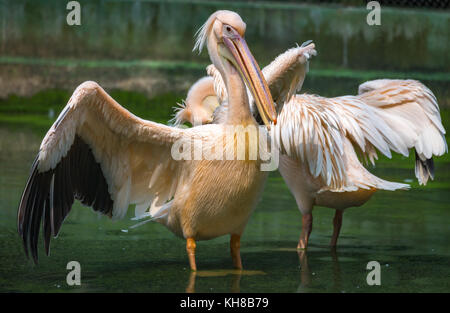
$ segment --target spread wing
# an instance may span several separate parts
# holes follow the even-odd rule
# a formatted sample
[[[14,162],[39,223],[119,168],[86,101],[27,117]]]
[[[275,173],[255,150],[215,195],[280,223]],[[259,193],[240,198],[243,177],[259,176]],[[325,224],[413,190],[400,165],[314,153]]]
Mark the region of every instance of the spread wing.
[[[379,116],[374,108],[369,106],[363,101],[357,97],[353,96],[342,96],[334,98],[324,98],[320,97],[321,100],[327,103],[327,107],[335,113],[341,128],[344,132],[345,136],[359,149],[365,159],[369,159],[373,164],[378,157],[377,150],[390,158],[391,156],[391,150],[404,155],[408,155],[408,150],[400,138],[391,128],[384,119]]]
[[[280,55],[262,70],[263,74],[266,79],[272,95],[273,99],[277,104],[277,109],[281,111],[281,106],[286,102],[290,100],[293,95],[300,91],[309,68],[309,59],[317,54],[314,43],[307,41],[302,46],[290,49]]]
[[[277,118],[278,122],[272,129],[272,137],[276,145],[280,151],[294,159],[302,162],[308,165],[310,173],[315,177],[321,176],[323,180],[326,184],[334,189],[341,189],[345,184],[345,172],[343,155],[344,151],[344,146],[343,142],[344,132],[339,122],[339,118],[333,108],[329,107],[325,98],[315,96],[303,95],[297,95],[285,104]]]
[[[187,135],[182,129],[167,126],[138,118],[119,105],[95,82],[85,82],[77,88],[66,106],[43,140],[38,154],[32,166],[31,173],[22,196],[18,211],[18,231],[22,237],[27,256],[29,247],[33,258],[37,263],[37,244],[41,222],[42,222],[45,248],[48,255],[51,235],[56,236],[75,199],[99,212],[114,218],[119,218],[124,216],[130,204],[136,204],[137,214],[142,213],[151,206],[155,208],[162,205],[174,195],[181,173],[183,163],[173,160],[170,155],[172,143]]]
[[[293,158],[308,164],[310,173],[315,177],[321,176],[326,185],[333,189],[342,189],[346,184],[344,152],[344,141],[347,139],[362,152],[363,156],[374,162],[377,157],[376,149],[390,157],[390,149],[407,154],[408,150],[399,137],[376,112],[357,97],[353,96],[347,96],[332,98],[327,98],[314,95],[302,94],[294,97],[288,102],[284,106],[278,117],[278,123],[274,129],[274,138],[282,152]]]
[[[401,81],[395,82],[385,80],[366,83],[363,87],[364,92],[357,96],[347,96],[328,98],[308,94],[297,95],[285,104],[278,117],[278,123],[274,129],[274,139],[283,153],[308,164],[310,173],[315,177],[321,176],[328,186],[336,190],[345,185],[345,177],[342,173],[345,163],[342,155],[344,138],[350,140],[354,147],[359,149],[365,159],[369,159],[373,164],[377,156],[377,151],[391,158],[391,150],[408,157],[409,149],[416,148],[416,176],[421,184],[425,184],[429,177],[433,178],[433,166],[432,157],[444,154],[448,150],[436,100],[431,91],[417,81]]]
[[[359,93],[358,98],[370,107],[376,116],[383,120],[391,129],[391,133],[398,137],[398,140],[389,145],[390,149],[408,156],[408,149],[414,148],[416,155],[416,176],[421,184],[426,184],[428,178],[434,179],[434,169],[432,157],[442,155],[448,151],[447,144],[445,138],[445,130],[442,124],[441,120],[439,107],[435,96],[428,88],[418,81],[412,80],[399,80],[381,79],[366,82],[359,86]]]

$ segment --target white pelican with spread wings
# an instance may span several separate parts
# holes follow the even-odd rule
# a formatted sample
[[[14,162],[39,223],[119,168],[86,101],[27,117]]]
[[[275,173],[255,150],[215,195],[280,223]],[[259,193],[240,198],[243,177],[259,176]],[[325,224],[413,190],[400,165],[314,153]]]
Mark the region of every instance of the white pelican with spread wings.
[[[195,254],[196,240],[202,240],[224,235],[231,235],[230,245],[234,266],[242,269],[240,254],[240,238],[264,184],[268,173],[260,170],[261,158],[237,160],[184,159],[178,160],[172,156],[173,144],[181,141],[189,145],[192,141],[201,141],[202,153],[212,146],[223,146],[223,150],[236,149],[236,138],[225,139],[227,130],[225,125],[206,125],[185,129],[163,125],[136,117],[121,106],[104,91],[96,82],[85,82],[76,89],[68,103],[43,140],[21,199],[18,211],[18,231],[23,240],[26,253],[30,250],[34,261],[38,260],[38,239],[40,227],[42,222],[45,250],[49,253],[51,236],[57,236],[63,222],[69,213],[75,199],[99,212],[114,218],[120,218],[124,216],[130,204],[136,204],[136,213],[139,217],[148,211],[151,217],[168,228],[177,235],[185,239],[191,269],[196,270]],[[225,84],[229,109],[226,118],[227,125],[258,125],[249,109],[246,84],[264,120],[268,125],[275,120],[276,113],[268,87],[244,39],[246,26],[238,14],[230,11],[216,11],[200,29],[195,48],[200,50],[206,45],[212,62],[220,73]]]

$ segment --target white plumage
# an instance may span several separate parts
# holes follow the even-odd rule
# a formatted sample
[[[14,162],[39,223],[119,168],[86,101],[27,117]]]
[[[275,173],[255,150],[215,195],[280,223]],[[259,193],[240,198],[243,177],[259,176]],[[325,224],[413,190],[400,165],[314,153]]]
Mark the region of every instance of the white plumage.
[[[367,201],[376,190],[393,190],[410,188],[406,184],[389,182],[372,175],[359,161],[357,152],[366,160],[373,164],[378,157],[376,150],[390,158],[392,151],[408,156],[410,149],[414,148],[416,153],[416,168],[415,172],[420,184],[426,184],[429,178],[433,179],[434,173],[432,157],[441,155],[447,152],[447,145],[436,99],[432,92],[420,82],[412,80],[392,80],[388,79],[369,81],[359,86],[359,94],[354,96],[344,96],[333,98],[304,94],[293,95],[301,87],[308,69],[308,59],[315,54],[314,44],[305,44],[300,47],[290,49],[276,58],[273,62],[262,70],[277,106],[278,123],[270,132],[281,154],[279,170],[297,201],[298,207],[304,216],[302,233],[298,247],[306,248],[312,225],[312,210],[315,204],[337,209],[334,224],[335,228],[331,244],[336,245],[342,219],[342,210],[348,207],[361,205]],[[215,93],[225,104],[213,111],[209,109],[210,115],[215,115],[215,121],[219,121],[226,115],[227,107],[223,100],[226,94],[221,77],[211,64],[207,69],[207,74],[213,76],[213,80],[197,83],[191,88],[199,88],[198,85],[213,84]],[[194,107],[195,101],[190,101]],[[202,121],[208,122],[209,118]]]
[[[85,82],[77,88],[66,106],[43,140],[19,205],[18,216],[18,229],[23,241],[26,253],[30,250],[34,261],[38,260],[37,247],[40,227],[42,223],[45,249],[48,255],[51,235],[56,236],[75,199],[95,210],[114,218],[120,218],[124,216],[130,204],[136,204],[136,217],[148,216],[170,229],[174,234],[185,239],[191,269],[196,271],[195,252],[195,241],[210,239],[218,236],[229,235],[233,261],[235,268],[242,268],[239,249],[240,238],[265,182],[268,173],[260,170],[261,159],[206,159],[201,156],[216,146],[228,151],[243,147],[235,138],[245,133],[236,126],[236,137],[227,137],[229,129],[224,125],[204,125],[187,129],[167,126],[138,118],[125,109],[113,99],[95,82]],[[245,32],[245,24],[237,13],[229,11],[218,11],[212,15],[201,29],[196,45],[199,49],[206,44],[212,62],[216,65],[227,85],[230,112],[227,116],[227,123],[239,126],[258,126],[250,111],[243,78],[251,88],[261,112],[276,112],[273,104],[259,68],[242,37]],[[188,157],[178,157],[176,146],[188,149]],[[273,121],[273,116],[267,116],[266,121]],[[249,147],[244,145],[244,156]]]

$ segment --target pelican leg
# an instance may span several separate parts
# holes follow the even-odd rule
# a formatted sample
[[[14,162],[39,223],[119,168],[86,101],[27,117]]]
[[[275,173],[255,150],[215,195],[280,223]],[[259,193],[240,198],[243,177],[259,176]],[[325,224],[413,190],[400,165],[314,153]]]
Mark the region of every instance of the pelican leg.
[[[240,235],[234,234],[232,234],[230,240],[230,250],[233,263],[234,267],[237,269],[242,269],[242,265],[240,253]]]
[[[302,229],[300,237],[298,244],[297,249],[306,249],[308,244],[309,237],[312,230],[313,217],[311,212],[302,216]]]
[[[334,226],[332,238],[331,239],[330,246],[335,247],[337,244],[337,242],[341,228],[342,224],[343,212],[342,210],[336,210],[335,215],[333,221],[333,226]]]
[[[198,270],[197,269],[196,265],[195,256],[196,243],[194,239],[195,238],[187,238],[186,245],[186,249],[188,256],[191,270],[194,271]]]

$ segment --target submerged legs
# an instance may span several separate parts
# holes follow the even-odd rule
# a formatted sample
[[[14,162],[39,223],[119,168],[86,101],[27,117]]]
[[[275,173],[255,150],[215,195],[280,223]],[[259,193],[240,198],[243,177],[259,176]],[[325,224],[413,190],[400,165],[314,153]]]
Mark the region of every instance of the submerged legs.
[[[240,253],[240,235],[234,234],[232,234],[230,240],[230,250],[233,263],[234,267],[237,269],[242,269],[242,265]]]
[[[311,213],[302,215],[302,229],[298,244],[297,249],[307,249],[309,237],[312,230],[312,226],[313,218]],[[336,209],[335,215],[333,221],[333,234],[330,242],[330,246],[334,247],[337,245],[337,241],[339,236],[342,224],[343,214],[343,210]]]
[[[195,256],[196,243],[194,239],[195,238],[187,238],[186,245],[186,249],[188,256],[191,270],[194,271],[198,270],[197,269],[196,265]]]
[[[309,214],[304,214],[302,217],[302,229],[298,244],[297,249],[306,249],[308,244],[309,237],[312,230],[312,226],[313,218],[312,213],[307,213]]]
[[[344,211],[336,209],[335,215],[333,221],[333,225],[334,229],[333,230],[333,234],[331,239],[330,246],[335,247],[337,244],[337,242],[342,224],[343,212]]]
[[[230,249],[231,255],[233,262],[234,267],[237,269],[242,269],[242,264],[240,254],[240,235],[232,234],[230,240]],[[196,243],[194,238],[187,238],[186,243],[186,249],[188,256],[191,270],[195,271],[197,270],[195,257]]]

